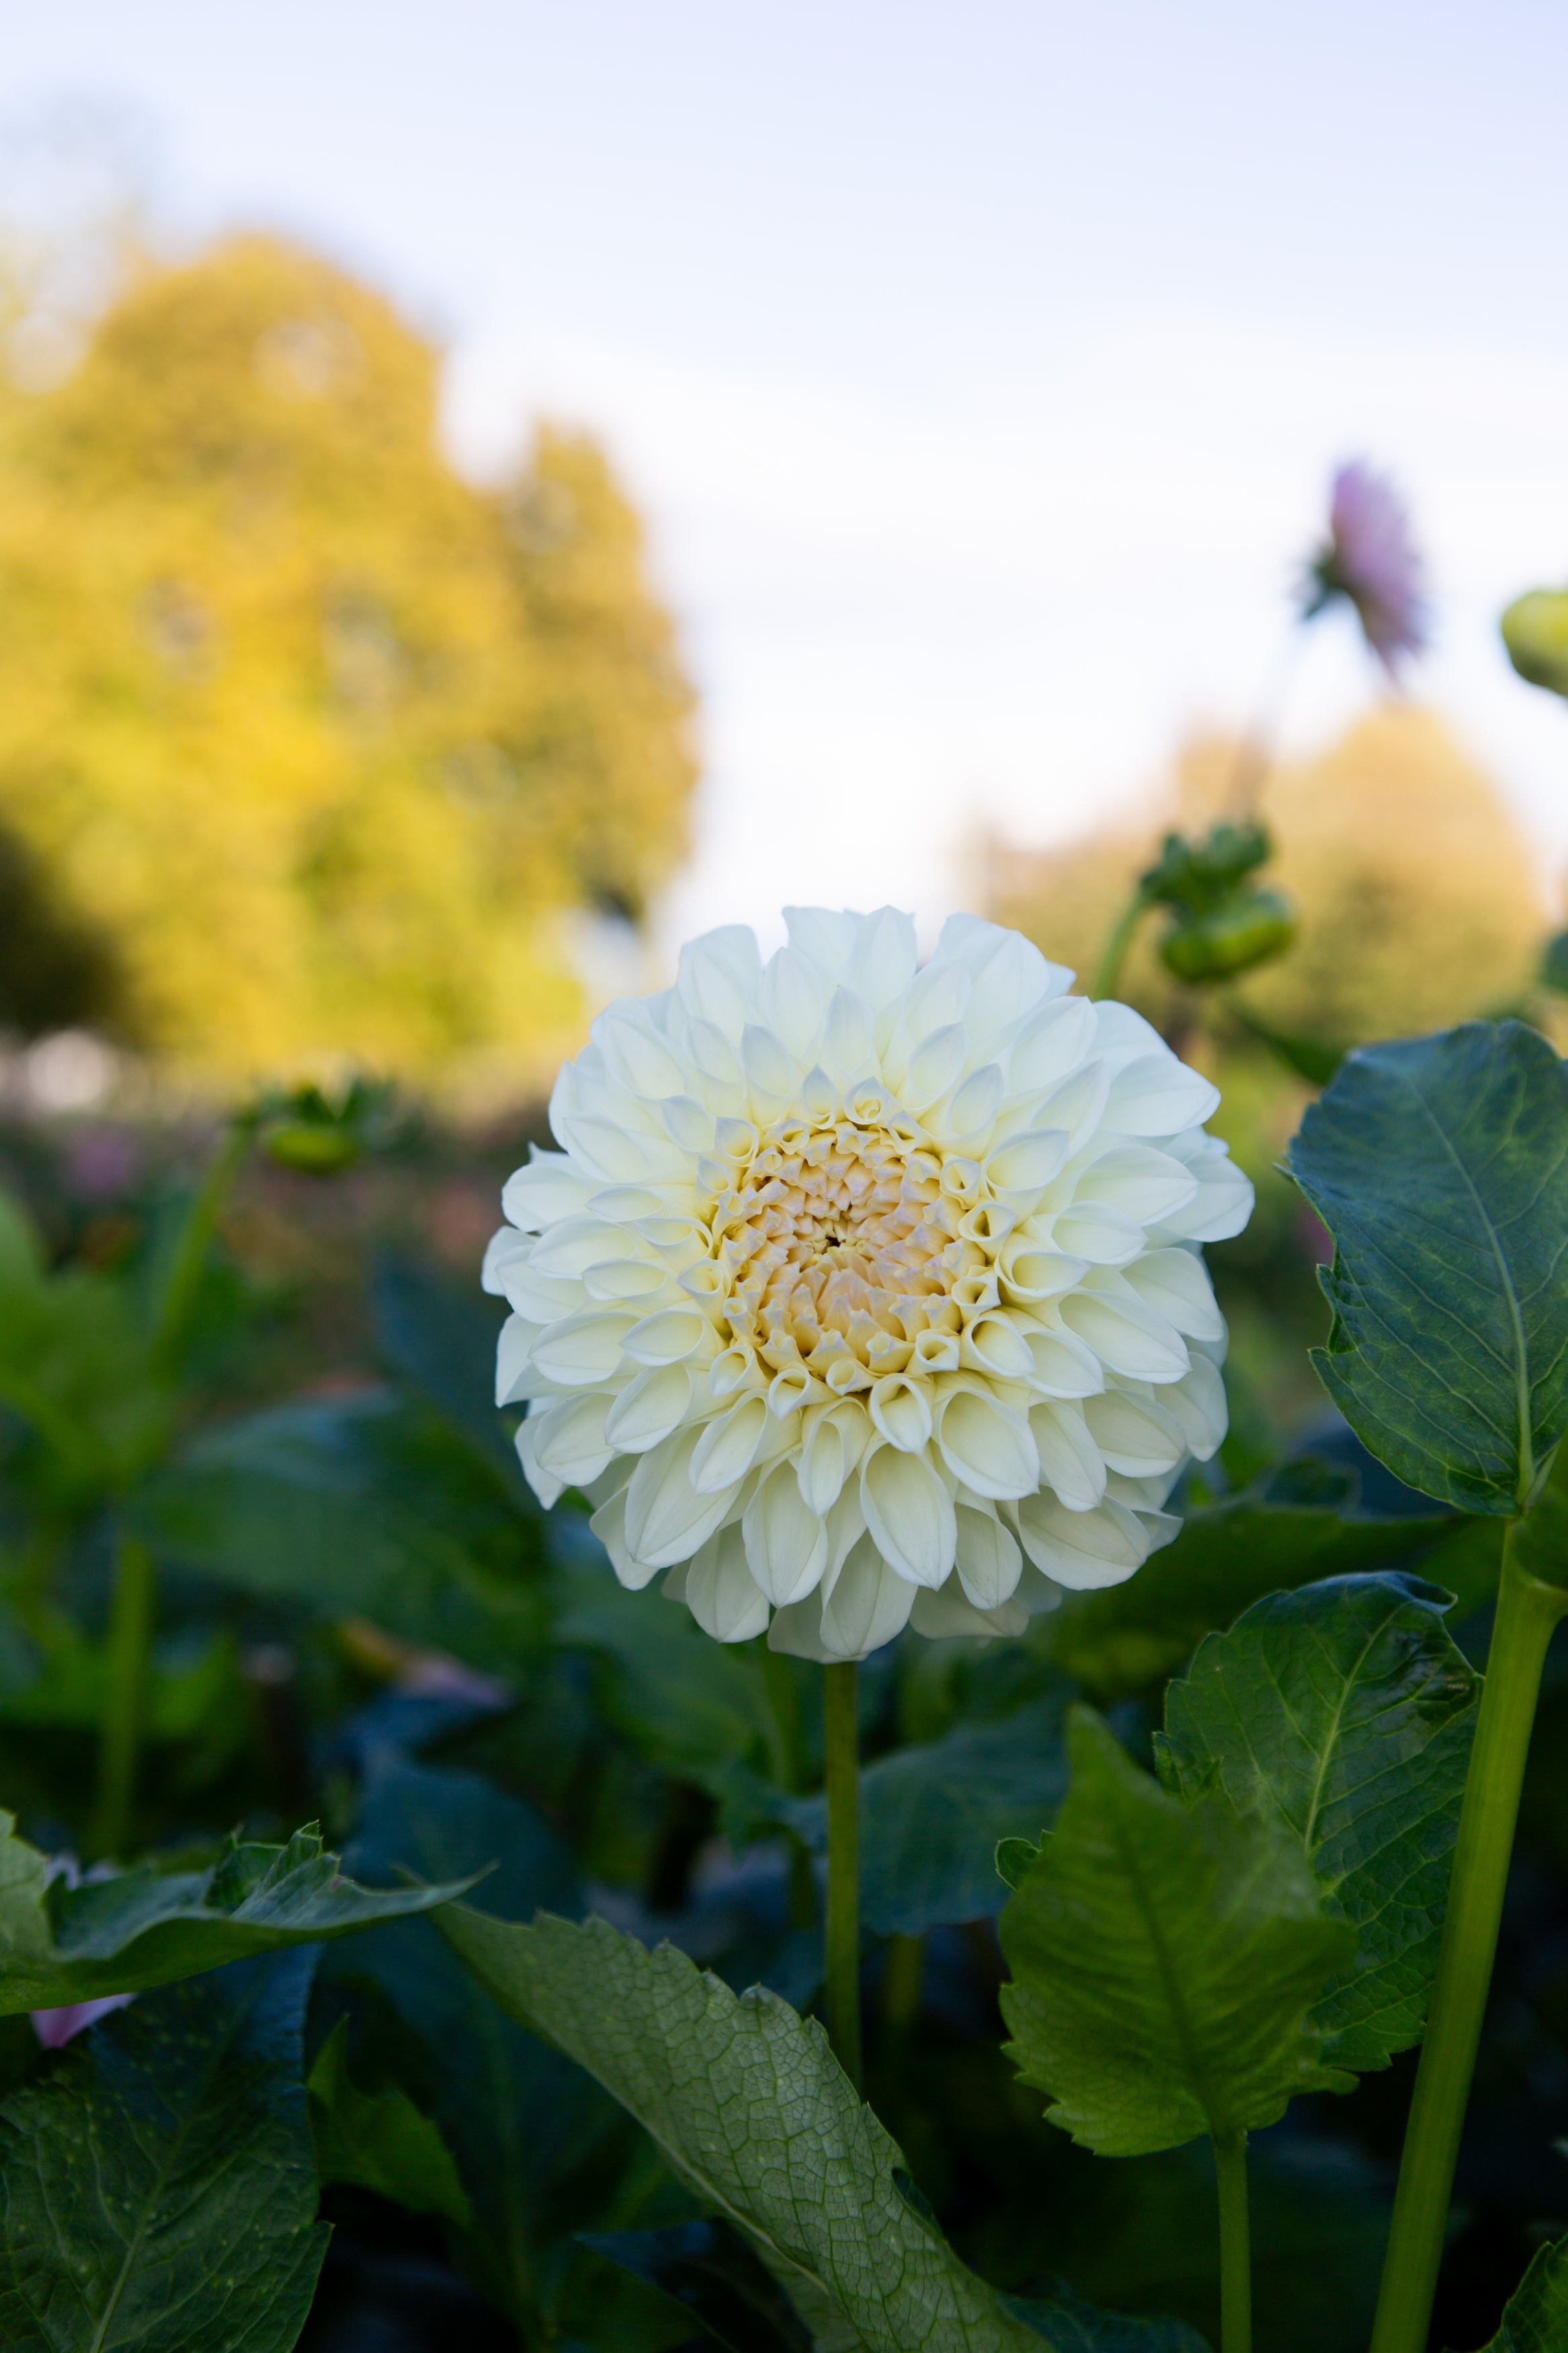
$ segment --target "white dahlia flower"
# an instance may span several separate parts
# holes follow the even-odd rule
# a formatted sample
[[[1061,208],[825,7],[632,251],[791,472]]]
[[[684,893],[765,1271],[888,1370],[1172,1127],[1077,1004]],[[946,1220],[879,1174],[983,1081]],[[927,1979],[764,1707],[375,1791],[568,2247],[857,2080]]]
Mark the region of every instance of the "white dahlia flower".
[[[519,1454],[546,1506],[570,1483],[595,1504],[593,1523],[623,1584],[639,1588],[659,1573],[708,1633],[826,1661],[860,1659],[910,1624],[929,1636],[1011,1634],[1068,1588],[1124,1580],[1179,1525],[1161,1508],[1187,1458],[1211,1455],[1226,1428],[1220,1365],[1226,1336],[1198,1246],[1242,1229],[1252,1188],[1203,1127],[1218,1094],[1128,1008],[1067,994],[1073,976],[1014,932],[954,916],[921,969],[910,918],[887,908],[874,915],[787,910],[789,944],[764,964],[750,929],[716,930],[683,950],[673,990],[610,1006],[554,1088],[550,1120],[562,1151],[539,1153],[509,1181],[484,1279],[514,1310],[499,1340],[498,1401],[527,1401]]]

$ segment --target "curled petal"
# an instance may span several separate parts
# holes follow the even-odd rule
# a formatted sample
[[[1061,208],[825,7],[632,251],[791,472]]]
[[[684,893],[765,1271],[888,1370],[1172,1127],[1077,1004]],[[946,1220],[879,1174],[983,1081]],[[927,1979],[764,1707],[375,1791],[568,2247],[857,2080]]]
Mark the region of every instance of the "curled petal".
[[[703,1630],[718,1641],[729,1643],[749,1640],[766,1630],[770,1615],[769,1604],[751,1577],[740,1528],[732,1525],[708,1540],[685,1569],[682,1598]]]
[[[883,1443],[868,1457],[861,1473],[860,1500],[868,1526],[884,1559],[911,1583],[934,1588],[942,1583],[953,1567],[956,1549],[955,1509],[943,1483],[923,1457],[909,1456]]]

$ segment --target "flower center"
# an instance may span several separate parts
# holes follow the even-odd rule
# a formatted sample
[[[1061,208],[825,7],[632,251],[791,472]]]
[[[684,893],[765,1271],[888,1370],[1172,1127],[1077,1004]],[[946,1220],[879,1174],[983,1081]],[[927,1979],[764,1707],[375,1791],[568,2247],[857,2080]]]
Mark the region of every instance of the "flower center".
[[[881,1126],[862,1127],[847,1121],[808,1132],[797,1118],[772,1129],[714,1213],[716,1254],[732,1280],[728,1315],[734,1338],[748,1340],[776,1371],[802,1363],[825,1378],[837,1365],[836,1388],[906,1368],[924,1334],[956,1335],[963,1321],[951,1295],[959,1271],[953,1248],[962,1208],[943,1193],[938,1154]]]

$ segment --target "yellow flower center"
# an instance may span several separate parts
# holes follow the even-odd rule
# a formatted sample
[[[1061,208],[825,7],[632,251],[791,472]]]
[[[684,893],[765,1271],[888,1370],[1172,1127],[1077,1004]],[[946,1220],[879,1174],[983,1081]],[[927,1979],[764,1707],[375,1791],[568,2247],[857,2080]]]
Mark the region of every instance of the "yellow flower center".
[[[712,1213],[716,1257],[731,1280],[727,1314],[734,1340],[748,1341],[776,1372],[803,1363],[836,1388],[864,1386],[865,1378],[952,1361],[963,1319],[952,1295],[970,1253],[957,1238],[966,1201],[943,1184],[943,1162],[932,1149],[881,1125],[864,1127],[848,1121],[810,1130],[797,1117],[769,1130]]]

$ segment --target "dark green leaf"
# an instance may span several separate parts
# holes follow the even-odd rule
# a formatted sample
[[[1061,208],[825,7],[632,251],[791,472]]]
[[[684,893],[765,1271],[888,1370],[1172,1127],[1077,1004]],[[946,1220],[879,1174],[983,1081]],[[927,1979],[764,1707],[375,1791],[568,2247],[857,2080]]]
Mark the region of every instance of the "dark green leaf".
[[[1295,1834],[1332,1912],[1354,1925],[1359,1943],[1350,1968],[1326,1989],[1312,2014],[1336,2063],[1356,2070],[1377,2068],[1420,2039],[1436,1961],[1480,1684],[1442,1623],[1448,1597],[1410,1577],[1389,1574],[1347,1577],[1271,1597],[1251,1608],[1229,1632],[1205,1639],[1186,1678],[1169,1687],[1161,1776],[1177,1793],[1193,1797],[1217,1780],[1239,1812],[1259,1812]]]
[[[735,2225],[786,2291],[816,2339],[872,2353],[1016,2353],[1036,2340],[912,2210],[893,2181],[900,2154],[838,2069],[821,2030],[760,1987],[740,1997],[667,1944],[652,1953],[595,1919],[580,1927],[545,1915],[528,1927],[504,1924],[463,1907],[447,1938],[497,2002],[574,2056],[644,2125],[676,2173],[706,2207]]]
[[[1327,1917],[1297,1839],[1271,1822],[1237,1817],[1222,1796],[1186,1804],[1134,1765],[1103,1725],[1085,1709],[1068,1718],[1072,1782],[1055,1831],[1002,1915],[1001,1942],[1014,1978],[1001,1997],[1022,2079],[1052,2096],[1047,2116],[1100,2155],[1133,2155],[1176,2146],[1200,2134],[1251,2129],[1274,2122],[1295,2093],[1348,2087],[1349,2079],[1324,2065],[1321,2037],[1306,2021],[1310,2007],[1355,1948],[1352,1930]]]
[[[1246,1031],[1269,1049],[1287,1068],[1313,1085],[1324,1086],[1333,1079],[1350,1050],[1346,1046],[1276,1029],[1235,998],[1226,1000],[1229,1011]]]
[[[142,2002],[101,2023],[47,2075],[0,2105],[3,2126],[3,2251],[0,2254],[0,2340],[13,2353],[289,2353],[303,2327],[330,2232],[314,2221],[317,2192],[300,2073],[300,2031],[311,1960],[304,1954],[242,1965]]]
[[[810,2353],[810,2338],[775,2281],[738,2234],[720,2223],[704,2221],[658,2230],[583,2234],[583,2244],[659,2290],[696,2322],[705,2337],[735,2353]]]
[[[1006,1899],[994,1861],[998,1843],[1035,1837],[1054,1819],[1067,1783],[1061,1736],[1065,1687],[1057,1695],[994,1722],[960,1723],[939,1740],[903,1746],[866,1767],[860,1774],[861,1916],[873,1933],[921,1935],[931,1927],[992,1916]],[[726,1826],[750,1834],[767,1821],[793,1830],[816,1853],[826,1852],[826,1803],[821,1796],[795,1799],[770,1788],[755,1776],[730,1777],[714,1784],[727,1798]]]
[[[389,1250],[378,1257],[371,1291],[377,1339],[395,1370],[437,1408],[496,1472],[503,1484],[531,1514],[537,1508],[523,1479],[514,1446],[494,1404],[496,1345],[502,1316],[481,1293],[455,1286],[434,1269],[402,1253]]]
[[[147,1989],[252,1955],[331,1937],[432,1909],[469,1888],[471,1878],[431,1886],[374,1891],[342,1876],[339,1858],[324,1852],[314,1828],[297,1832],[285,1847],[231,1841],[206,1870],[162,1872],[144,1864],[107,1880],[70,1888],[49,1881],[47,1858],[15,1835],[12,1817],[0,1813],[0,2016],[66,2005],[115,1992]]]
[[[1153,1554],[1134,1578],[1098,1592],[1069,1596],[1040,1626],[1039,1637],[1058,1663],[1100,1701],[1146,1689],[1183,1665],[1205,1633],[1229,1625],[1244,1608],[1270,1592],[1410,1557],[1447,1535],[1458,1525],[1450,1517],[1344,1519],[1333,1510],[1300,1505],[1279,1506],[1243,1496],[1189,1514],[1175,1542]]]
[[[1328,1344],[1312,1360],[1328,1390],[1369,1449],[1406,1483],[1465,1510],[1512,1515],[1528,1504],[1568,1420],[1568,1286],[1562,1275],[1568,1234],[1568,1073],[1546,1039],[1519,1022],[1469,1024],[1430,1039],[1394,1042],[1358,1051],[1304,1119],[1289,1166],[1334,1239],[1335,1261],[1322,1282],[1334,1312]]]
[[[371,2190],[416,2212],[438,2214],[465,2228],[473,2221],[471,2206],[437,2126],[395,2085],[370,2094],[356,2088],[348,2070],[346,2020],[339,2021],[311,2067],[307,2084],[319,2179],[324,2184],[342,2183]]]
[[[1562,2353],[1568,2341],[1568,2239],[1561,2239],[1541,2249],[1532,2259],[1518,2289],[1507,2304],[1500,2327],[1482,2353]]]
[[[765,1747],[770,1715],[761,1667],[749,1646],[723,1646],[701,1632],[684,1607],[675,1608],[655,1590],[635,1593],[622,1588],[595,1543],[593,1556],[563,1560],[556,1577],[562,1600],[555,1625],[559,1642],[595,1653],[601,1664],[597,1694],[604,1713],[649,1760],[672,1772],[695,1778]]]
[[[1204,2339],[1184,2322],[1162,2318],[1138,2318],[1105,2312],[1081,2299],[1064,2283],[1057,2283],[1049,2299],[1008,2299],[1010,2308],[1059,2353],[1209,2353]]]
[[[374,1396],[265,1412],[202,1437],[136,1497],[132,1525],[157,1554],[266,1599],[283,1598],[327,1617],[363,1616],[409,1642],[445,1650],[494,1672],[535,1656],[546,1625],[544,1592],[533,1572],[537,1539],[472,1455],[440,1422]]]
[[[1039,1856],[1040,1843],[1017,1836],[998,1841],[994,1854],[994,1866],[998,1875],[1009,1890],[1016,1892]]]

